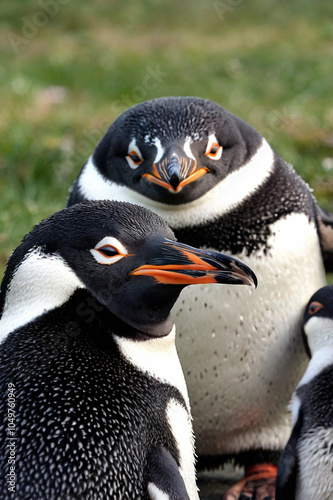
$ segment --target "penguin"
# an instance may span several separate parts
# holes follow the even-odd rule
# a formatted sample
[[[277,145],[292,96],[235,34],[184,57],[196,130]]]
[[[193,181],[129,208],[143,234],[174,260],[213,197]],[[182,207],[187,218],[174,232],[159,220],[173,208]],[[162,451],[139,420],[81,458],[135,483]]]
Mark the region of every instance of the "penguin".
[[[309,296],[326,283],[324,264],[327,270],[332,269],[333,217],[319,208],[310,189],[297,173],[271,147],[258,131],[214,102],[196,97],[166,97],[144,102],[127,110],[115,120],[88,159],[71,189],[68,205],[87,199],[112,199],[136,203],[153,211],[165,219],[179,240],[189,245],[228,253],[245,261],[256,273],[260,284],[255,294],[248,288],[188,287],[173,309],[177,330],[177,345],[188,387],[192,408],[199,466],[212,467],[231,459],[246,468],[246,477],[267,475],[268,482],[276,476],[278,459],[290,434],[291,424],[287,406],[294,389],[305,370],[307,361],[299,337],[303,307]]]
[[[303,335],[305,350],[311,359],[303,377],[300,381],[293,396],[291,407],[292,411],[293,427],[291,435],[280,460],[277,479],[276,500],[311,500],[315,499],[328,500],[333,499],[333,409],[332,405],[333,377],[333,284],[322,288],[312,296],[306,307],[303,322]]]
[[[219,253],[201,250],[176,242],[173,233],[160,217],[143,208],[123,202],[91,201],[63,209],[39,224],[25,237],[10,259],[1,287],[0,300],[0,397],[1,499],[93,500],[130,499],[174,500],[198,499],[194,461],[194,447],[189,400],[183,374],[175,348],[175,329],[170,311],[182,289],[190,284],[217,283],[256,285],[256,277],[248,267],[235,259]]]

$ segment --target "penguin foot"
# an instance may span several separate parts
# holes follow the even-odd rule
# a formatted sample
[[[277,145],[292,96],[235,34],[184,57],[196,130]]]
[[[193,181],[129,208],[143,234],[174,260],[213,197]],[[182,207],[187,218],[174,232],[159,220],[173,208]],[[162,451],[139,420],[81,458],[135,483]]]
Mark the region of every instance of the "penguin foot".
[[[230,488],[224,495],[223,500],[275,500],[275,486],[276,482],[277,468],[275,465],[264,463],[246,468],[244,478],[239,482]]]

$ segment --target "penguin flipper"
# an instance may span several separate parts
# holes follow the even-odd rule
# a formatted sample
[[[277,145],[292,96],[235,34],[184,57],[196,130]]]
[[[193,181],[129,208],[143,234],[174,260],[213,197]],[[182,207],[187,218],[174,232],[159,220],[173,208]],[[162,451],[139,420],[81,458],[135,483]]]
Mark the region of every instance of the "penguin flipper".
[[[279,463],[276,484],[276,500],[294,500],[296,492],[297,462],[298,464],[297,455],[297,444],[302,426],[303,418],[302,409],[300,409],[297,421],[292,431],[291,435],[281,456]]]
[[[319,207],[318,208],[318,227],[320,238],[323,256],[325,268],[326,272],[333,272],[333,214]]]
[[[147,474],[148,484],[148,495],[151,500],[190,500],[186,489],[184,481],[180,474],[178,465],[170,453],[163,446],[155,446],[151,451],[148,458]]]

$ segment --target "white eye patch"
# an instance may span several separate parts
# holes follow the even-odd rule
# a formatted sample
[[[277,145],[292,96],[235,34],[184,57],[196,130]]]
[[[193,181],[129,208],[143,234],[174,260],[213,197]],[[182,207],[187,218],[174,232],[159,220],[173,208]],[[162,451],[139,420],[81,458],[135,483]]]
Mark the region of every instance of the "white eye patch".
[[[184,144],[183,148],[186,155],[190,158],[194,160],[195,160],[195,157],[194,157],[190,146],[192,141],[191,137],[188,136],[185,141]]]
[[[114,237],[106,236],[99,242],[97,244],[94,249],[89,250],[97,262],[101,264],[108,265],[112,264],[118,261],[124,257],[128,255],[127,249],[123,246],[121,242]]]
[[[154,163],[158,163],[160,161],[164,154],[164,149],[159,138],[154,138],[152,141],[152,142],[155,146],[157,150],[156,156],[154,162]]]
[[[215,135],[216,134],[210,134],[208,138],[208,141],[205,154],[207,156],[211,159],[215,160],[219,160],[221,158],[222,154],[223,148],[219,143]]]
[[[136,139],[134,138],[133,138],[130,143],[128,147],[128,155],[127,153],[126,159],[130,167],[130,168],[135,169],[141,164],[143,160],[141,152],[139,148],[136,143]]]

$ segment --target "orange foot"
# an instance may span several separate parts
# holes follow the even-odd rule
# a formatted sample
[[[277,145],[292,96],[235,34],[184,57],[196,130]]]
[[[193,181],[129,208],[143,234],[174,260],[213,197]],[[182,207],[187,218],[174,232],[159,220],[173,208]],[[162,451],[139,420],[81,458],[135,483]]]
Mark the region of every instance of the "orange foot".
[[[275,500],[275,487],[277,471],[277,467],[275,465],[264,463],[246,468],[244,478],[239,482],[230,488],[224,495],[223,500]]]

